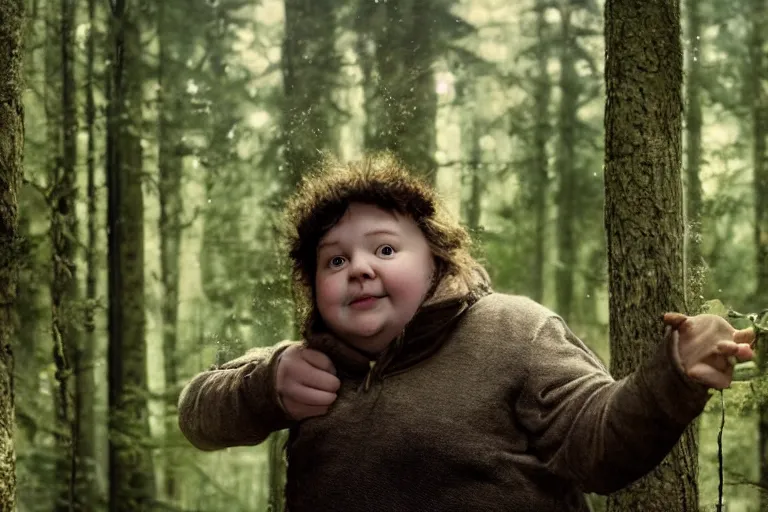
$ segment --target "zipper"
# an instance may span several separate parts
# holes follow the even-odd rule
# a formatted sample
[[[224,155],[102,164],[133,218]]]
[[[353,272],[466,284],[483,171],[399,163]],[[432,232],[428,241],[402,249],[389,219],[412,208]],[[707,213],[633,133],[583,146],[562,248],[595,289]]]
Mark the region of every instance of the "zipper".
[[[363,389],[366,393],[369,389],[373,379],[374,372],[377,362],[376,360],[369,360],[369,370],[364,380]]]

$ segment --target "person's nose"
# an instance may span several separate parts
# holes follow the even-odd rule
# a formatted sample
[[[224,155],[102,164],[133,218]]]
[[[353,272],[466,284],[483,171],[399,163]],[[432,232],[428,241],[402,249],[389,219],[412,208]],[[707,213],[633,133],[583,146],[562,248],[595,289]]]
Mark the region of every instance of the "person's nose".
[[[353,257],[350,263],[350,279],[373,279],[376,275],[375,271],[369,259],[365,255],[359,254]]]

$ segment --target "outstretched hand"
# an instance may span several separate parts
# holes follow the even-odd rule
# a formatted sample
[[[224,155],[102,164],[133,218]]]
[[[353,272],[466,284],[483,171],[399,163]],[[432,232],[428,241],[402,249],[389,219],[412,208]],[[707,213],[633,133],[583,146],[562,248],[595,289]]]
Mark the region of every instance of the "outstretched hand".
[[[754,356],[752,345],[755,340],[755,334],[752,328],[737,330],[723,318],[717,315],[705,314],[690,317],[679,313],[666,313],[663,322],[678,332],[678,338],[676,354],[679,358],[678,362],[686,375],[693,380],[711,388],[724,389],[730,386],[733,374],[733,362],[742,362],[751,360]]]

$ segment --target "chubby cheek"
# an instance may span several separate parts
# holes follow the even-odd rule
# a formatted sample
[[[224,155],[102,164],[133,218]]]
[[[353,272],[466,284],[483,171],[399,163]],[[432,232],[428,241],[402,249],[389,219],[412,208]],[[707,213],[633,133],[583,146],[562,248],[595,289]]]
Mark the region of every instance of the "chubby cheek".
[[[316,281],[316,300],[319,311],[323,318],[330,319],[338,315],[338,308],[343,303],[344,297],[344,288],[338,280],[327,277],[318,277]]]
[[[421,304],[429,288],[430,284],[431,272],[413,272],[400,274],[396,279],[390,280],[387,287],[391,297],[398,302],[401,308],[406,310],[410,313],[415,313]]]

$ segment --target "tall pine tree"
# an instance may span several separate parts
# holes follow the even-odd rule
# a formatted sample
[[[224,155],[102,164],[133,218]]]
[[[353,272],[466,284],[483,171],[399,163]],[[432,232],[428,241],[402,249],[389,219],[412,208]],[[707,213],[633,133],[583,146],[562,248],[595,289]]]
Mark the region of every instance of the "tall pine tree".
[[[107,99],[108,104],[107,135],[107,235],[109,276],[108,287],[109,306],[108,315],[109,342],[108,348],[109,452],[109,512],[125,512],[148,509],[155,500],[154,477],[150,454],[145,446],[149,433],[147,393],[144,284],[144,230],[143,219],[141,121],[142,111],[142,51],[138,21],[139,15],[139,0],[116,0],[111,6],[111,33],[110,78]]]
[[[681,181],[682,83],[683,76],[679,1],[608,0],[605,7],[606,62],[605,161],[605,219],[608,243],[611,370],[615,378],[622,378],[634,370],[656,350],[663,334],[662,313],[670,311],[684,312],[683,202]],[[697,448],[693,428],[689,428],[665,460],[649,475],[609,498],[607,508],[609,512],[645,511],[649,512],[698,511],[697,472]],[[658,37],[647,38],[649,30]]]

